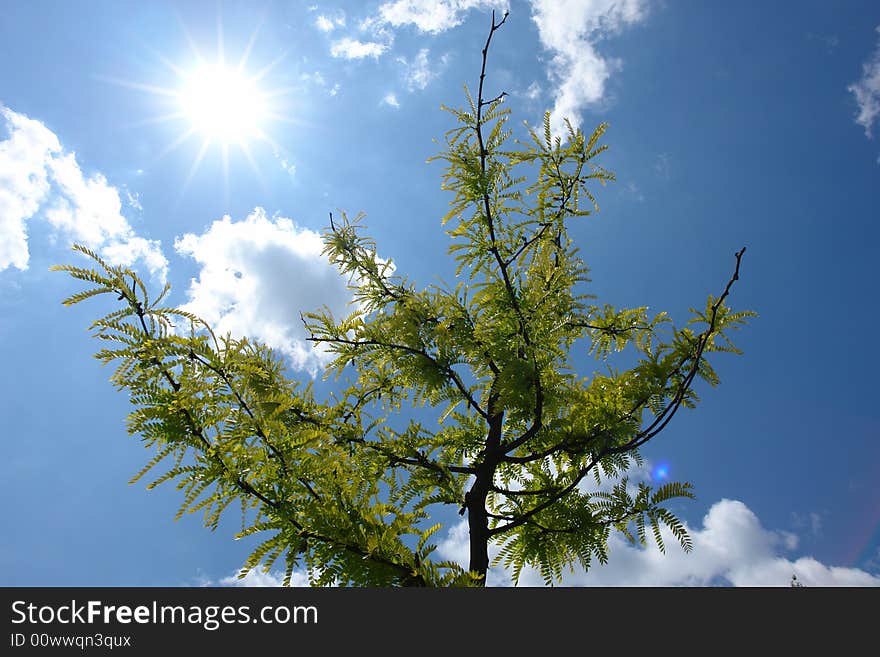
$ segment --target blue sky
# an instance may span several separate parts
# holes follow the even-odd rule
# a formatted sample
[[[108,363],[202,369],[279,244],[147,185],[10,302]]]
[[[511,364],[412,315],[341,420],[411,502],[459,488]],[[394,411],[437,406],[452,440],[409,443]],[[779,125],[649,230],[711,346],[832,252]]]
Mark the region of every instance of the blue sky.
[[[100,302],[64,310],[59,302],[77,286],[48,266],[76,260],[66,247],[84,241],[115,262],[132,263],[158,286],[164,277],[174,285],[171,301],[192,308],[221,328],[265,341],[285,354],[295,377],[310,378],[323,363],[305,344],[297,313],[324,303],[342,308],[346,289],[319,256],[317,237],[331,211],[363,212],[381,254],[416,281],[427,285],[452,272],[439,222],[449,198],[439,187],[441,164],[426,164],[453,119],[438,106],[463,104],[462,83],[475,87],[490,10],[508,7],[500,0],[352,2],[6,3],[0,23],[0,329],[2,446],[0,485],[6,528],[0,539],[0,585],[181,585],[224,582],[241,566],[250,546],[232,541],[234,519],[210,534],[195,515],[172,521],[179,499],[175,490],[125,484],[149,456],[124,430],[127,402],[91,355],[97,346],[84,329],[105,307]],[[597,194],[602,212],[572,226],[601,302],[666,310],[679,320],[727,282],[737,249],[748,246],[730,305],[761,314],[737,338],[746,355],[715,359],[722,382],[695,411],[682,413],[644,453],[650,465],[635,476],[692,481],[698,498],[677,508],[695,536],[695,553],[633,549],[614,538],[609,566],[567,576],[570,584],[786,585],[794,572],[806,585],[880,585],[880,411],[874,395],[878,362],[872,331],[879,321],[875,265],[880,259],[880,9],[875,2],[726,3],[592,0],[510,2],[511,15],[490,51],[487,96],[506,91],[515,120],[537,124],[545,108],[590,128],[609,121],[607,165],[619,180]],[[180,107],[200,58],[216,63],[220,51],[232,68],[246,51],[241,96],[263,97],[261,131],[225,148],[198,106]],[[440,553],[460,558],[467,538],[453,513],[441,535]],[[241,102],[239,128],[254,108]],[[253,576],[248,583],[274,583],[273,575]],[[505,573],[496,569],[489,582],[504,584]]]

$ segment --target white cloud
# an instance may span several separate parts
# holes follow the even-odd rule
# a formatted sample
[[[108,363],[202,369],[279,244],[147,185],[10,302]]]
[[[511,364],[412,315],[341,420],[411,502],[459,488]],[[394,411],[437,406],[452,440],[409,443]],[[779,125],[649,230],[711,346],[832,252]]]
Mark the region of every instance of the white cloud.
[[[342,9],[332,14],[323,14],[316,16],[315,25],[320,31],[326,32],[330,32],[339,27],[344,27],[346,24],[346,17]]]
[[[646,199],[639,186],[634,181],[628,181],[621,189],[623,194],[634,201],[642,202]]]
[[[556,85],[551,121],[555,133],[561,134],[566,117],[576,126],[580,124],[582,110],[601,101],[605,93],[605,85],[612,73],[620,69],[620,60],[603,58],[596,50],[596,43],[602,38],[620,31],[643,20],[646,14],[646,0],[532,0],[532,18],[538,27],[540,42],[554,55],[548,72],[550,78]]]
[[[103,175],[97,174],[87,179],[83,175],[72,152],[52,159],[48,162],[50,175],[59,188],[60,194],[45,214],[49,223],[59,230],[68,233],[74,240],[90,244],[100,244],[112,236],[124,234],[128,228],[128,223],[121,213],[121,202],[118,191],[109,185]]]
[[[507,0],[396,0],[383,3],[378,9],[378,20],[396,27],[412,24],[420,31],[437,34],[457,26],[463,21],[466,13],[473,9],[495,9],[501,11],[505,10],[508,6]]]
[[[640,548],[632,546],[620,534],[613,534],[609,542],[609,562],[605,565],[594,564],[588,572],[578,568],[564,576],[563,586],[711,586],[721,582],[739,586],[788,586],[794,573],[805,586],[880,586],[880,576],[859,569],[828,566],[811,557],[789,558],[782,553],[797,548],[797,537],[787,532],[770,531],[764,528],[755,514],[741,501],[724,499],[713,505],[704,518],[702,528],[688,528],[695,547],[690,554],[685,553],[671,534],[663,532],[668,551],[664,555],[655,546]],[[466,565],[468,557],[468,533],[466,521],[450,528],[446,538],[438,543],[438,556]],[[487,580],[490,585],[506,585],[511,582],[509,576],[501,566],[490,569]],[[523,586],[542,586],[543,582],[535,569],[523,569],[519,582]],[[496,549],[490,552],[490,558],[497,554]]]
[[[807,514],[792,513],[793,526],[798,529],[809,529],[812,535],[817,536],[821,535],[823,526],[823,519],[821,513],[811,512]]]
[[[872,138],[872,129],[875,121],[880,114],[880,42],[869,60],[864,63],[862,76],[859,81],[848,86],[847,90],[854,94],[859,111],[855,121],[863,127],[868,138]],[[880,25],[875,29],[880,34]]]
[[[410,91],[425,89],[432,80],[436,78],[442,68],[448,61],[448,57],[441,57],[439,65],[432,70],[429,61],[429,49],[424,48],[419,50],[416,56],[410,61],[403,57],[398,58],[398,61],[406,67],[405,80],[407,87]]]
[[[121,241],[111,241],[101,248],[100,253],[110,264],[131,267],[138,261],[143,261],[150,273],[163,282],[167,276],[168,263],[160,248],[158,241],[150,240],[134,235],[130,235]]]
[[[334,42],[331,46],[331,55],[336,58],[353,59],[360,59],[368,57],[377,58],[388,49],[388,45],[375,42],[364,42],[347,37]]]
[[[824,46],[827,53],[831,54],[840,44],[840,38],[835,34],[815,34],[811,32],[807,32],[806,38],[811,41],[815,41]]]
[[[283,583],[283,573],[276,571],[272,571],[265,573],[262,569],[258,568],[250,571],[246,574],[244,578],[239,578],[237,574],[225,577],[220,580],[219,584],[223,586],[244,587],[280,587]],[[292,573],[290,585],[294,587],[309,587],[309,582],[308,577],[304,572],[295,571]]]
[[[289,159],[289,155],[282,152],[277,146],[273,146],[273,155],[279,163],[282,169],[286,171],[292,180],[296,178],[297,169],[296,165]]]
[[[313,73],[302,73],[299,78],[304,81],[313,83],[318,86],[322,87],[326,87],[326,82],[323,76],[320,72],[316,71]]]
[[[99,172],[89,177],[84,175],[73,153],[64,151],[56,135],[38,121],[0,105],[0,109],[9,137],[0,144],[0,271],[12,266],[22,270],[27,269],[29,258],[27,222],[36,217],[46,219],[54,229],[54,237],[82,243],[98,251],[113,264],[131,265],[141,259],[153,275],[163,281],[167,274],[167,261],[161,251],[160,242],[139,237],[123,215],[119,191]]]
[[[387,93],[382,99],[380,104],[384,104],[396,109],[400,107],[400,104],[395,94],[393,93]]]
[[[300,77],[304,82],[311,83],[321,88],[326,90],[329,96],[336,96],[340,89],[340,85],[338,82],[333,84],[331,87],[321,73],[317,71],[313,73],[303,73]]]
[[[532,101],[537,100],[540,96],[542,90],[540,85],[537,81],[533,81],[529,86],[524,93],[525,97]]]
[[[656,156],[654,167],[655,174],[662,180],[667,181],[671,178],[671,156],[667,153],[661,153]]]
[[[55,135],[39,122],[0,106],[9,137],[0,143],[0,272],[12,265],[21,270],[27,269],[29,258],[26,223],[35,214],[51,189],[45,164],[62,149]]]
[[[319,233],[298,226],[288,218],[268,218],[262,208],[257,208],[244,221],[233,221],[228,215],[214,222],[201,235],[187,234],[175,241],[175,248],[179,254],[193,258],[200,266],[198,277],[192,280],[188,292],[189,300],[183,307],[205,319],[218,334],[231,333],[236,336],[247,336],[278,350],[290,358],[294,367],[315,374],[327,361],[326,354],[309,343],[299,313],[314,311],[325,305],[337,316],[347,313],[346,307],[351,297],[345,281],[321,253],[323,246]]]
[[[138,211],[143,211],[143,207],[140,201],[139,194],[136,193],[132,194],[129,190],[125,190],[126,196],[127,201],[129,206]]]
[[[409,25],[414,26],[418,31],[435,35],[457,26],[463,22],[467,13],[474,9],[493,9],[499,12],[508,8],[509,0],[395,0],[382,3],[374,14],[360,21],[359,29],[370,34],[377,41],[363,42],[348,38],[335,42],[330,49],[334,57],[361,58],[368,56],[378,57],[391,47],[395,36],[394,29]],[[425,69],[415,71],[408,85],[411,90],[424,88],[437,73]],[[413,64],[427,66],[427,50],[424,50],[424,63],[417,57]],[[447,60],[444,56],[440,63],[445,65]]]

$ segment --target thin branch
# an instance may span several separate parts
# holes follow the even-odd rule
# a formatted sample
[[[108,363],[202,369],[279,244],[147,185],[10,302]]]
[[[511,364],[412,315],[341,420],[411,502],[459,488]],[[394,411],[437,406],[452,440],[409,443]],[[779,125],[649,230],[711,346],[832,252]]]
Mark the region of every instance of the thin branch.
[[[353,249],[349,248],[343,240],[342,250],[349,256],[350,260],[362,274],[379,286],[385,295],[399,302],[403,298],[404,286],[397,286],[398,292],[391,291],[386,284],[384,276],[380,273],[371,271],[367,265],[363,263]],[[330,216],[331,229],[334,233],[339,234],[339,230],[334,224],[332,212],[331,211]]]
[[[346,442],[360,445],[373,450],[388,458],[390,467],[401,465],[415,466],[441,473],[452,472],[462,474],[475,474],[477,469],[467,466],[444,465],[432,460],[417,450],[413,450],[414,457],[404,457],[395,453],[382,443],[359,437],[346,439]]]
[[[722,294],[713,304],[708,328],[701,334],[697,341],[697,347],[690,370],[671,401],[647,428],[623,445],[609,450],[610,454],[627,452],[637,448],[642,445],[665,428],[680,407],[686,393],[689,389],[697,374],[704,350],[714,333],[718,310],[729,293],[733,283],[739,279],[739,274],[741,259],[746,249],[745,247],[735,254],[736,262],[734,273],[728,281]]]
[[[490,105],[500,100],[508,95],[507,92],[502,91],[502,92],[492,99],[487,101],[480,101],[481,105]],[[497,27],[500,27],[500,22]],[[507,15],[505,14],[505,20]]]
[[[582,322],[569,322],[567,325],[573,328],[584,328],[610,334],[614,336],[620,335],[635,330],[652,330],[652,326],[635,324],[630,326],[621,328],[610,326],[600,326]]]
[[[559,488],[531,489],[524,489],[516,490],[504,489],[496,486],[492,486],[491,491],[508,497],[552,494],[558,492]]]
[[[225,370],[219,367],[199,356],[191,349],[189,352],[189,358],[216,373],[221,378],[237,400],[240,406],[252,420],[254,424],[256,434],[261,438],[271,452],[278,460],[285,477],[288,473],[288,469],[286,460],[280,451],[275,446],[265,433],[254,413],[233,384]]]
[[[508,271],[508,265],[502,257],[498,245],[487,182],[487,153],[482,133],[482,111],[484,104],[483,93],[488,51],[493,35],[507,20],[509,14],[506,10],[501,21],[496,24],[493,11],[491,28],[482,52],[482,63],[479,81],[476,120],[474,127],[479,146],[481,178],[483,182],[482,201],[491,243],[489,248],[498,266],[507,293],[517,317],[521,336],[526,347],[531,351],[532,343],[523,313]],[[537,432],[542,425],[543,405],[543,388],[535,355],[531,353],[534,370],[533,385],[535,392],[535,404],[533,424],[529,431]]]
[[[425,350],[394,343],[388,343],[375,340],[355,340],[339,337],[325,338],[312,335],[307,341],[318,343],[328,343],[343,344],[358,347],[379,347],[398,350],[423,357],[427,359],[452,382],[467,402],[469,406],[485,419],[489,417],[486,411],[482,409],[464,385],[456,372],[450,366],[441,364]]]
[[[534,516],[558,501],[573,491],[590,470],[599,462],[599,455],[595,455],[591,460],[588,465],[582,468],[577,474],[571,483],[550,496],[542,502],[528,510],[511,522],[505,525],[499,526],[489,530],[491,536],[505,533],[527,522]]]
[[[627,512],[618,517],[602,520],[592,520],[589,524],[592,526],[608,526],[617,524],[628,520],[643,513],[646,509],[642,508],[633,508],[633,510]],[[536,527],[544,533],[571,534],[583,531],[583,525],[573,525],[562,528],[550,527],[544,526],[532,518],[526,523]]]

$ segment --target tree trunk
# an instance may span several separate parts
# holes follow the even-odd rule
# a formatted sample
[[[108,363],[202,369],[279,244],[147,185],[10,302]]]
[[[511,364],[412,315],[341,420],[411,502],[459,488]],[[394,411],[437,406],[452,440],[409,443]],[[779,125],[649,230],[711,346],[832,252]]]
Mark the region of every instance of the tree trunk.
[[[482,586],[486,585],[486,575],[489,567],[488,546],[489,538],[488,515],[486,508],[487,496],[493,485],[495,470],[500,460],[500,446],[504,412],[494,412],[498,397],[496,393],[491,393],[489,401],[489,427],[483,461],[477,465],[476,479],[466,497],[466,506],[468,514],[470,549],[470,557],[469,570],[482,576]]]
[[[486,499],[488,491],[488,483],[483,472],[477,475],[477,479],[467,495],[467,505],[470,546],[470,555],[469,570],[479,574],[482,578],[482,585],[485,586],[485,580],[489,565],[488,550],[488,518],[486,508]]]

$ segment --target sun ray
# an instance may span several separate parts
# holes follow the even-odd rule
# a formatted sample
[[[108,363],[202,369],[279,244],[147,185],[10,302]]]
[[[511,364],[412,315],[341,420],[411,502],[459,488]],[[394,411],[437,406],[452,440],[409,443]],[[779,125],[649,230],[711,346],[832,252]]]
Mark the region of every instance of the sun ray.
[[[250,54],[256,41],[257,36],[261,29],[266,19],[266,14],[264,11],[256,27],[252,32],[250,36],[247,44],[243,52],[236,69],[240,72],[244,71],[250,56]]]
[[[272,100],[272,99],[288,95],[300,89],[299,87],[291,86],[287,87],[279,87],[263,93],[262,96],[264,100]],[[251,79],[256,80],[256,77]]]
[[[304,119],[293,116],[278,114],[270,112],[266,114],[266,119],[274,123],[281,123],[289,125],[314,127],[314,123]]]
[[[211,143],[209,139],[204,139],[197,155],[193,162],[181,188],[181,197],[188,187],[199,167]]]
[[[258,82],[261,80],[273,69],[282,61],[286,58],[289,51],[285,50],[274,60],[262,69],[255,75],[251,78],[254,82]]]
[[[187,43],[187,45],[192,55],[200,66],[204,64],[205,60],[200,51],[192,36],[187,28],[185,23],[179,13],[175,12],[178,24],[182,32]]]
[[[218,8],[217,23],[217,59],[219,67],[225,67],[225,52],[223,32],[222,15]]]
[[[268,188],[257,163],[251,152],[249,145],[246,143],[239,143],[240,147],[262,187],[264,192],[268,192]]]
[[[143,46],[159,61],[164,65],[178,77],[178,79],[183,79],[185,76],[185,70],[174,63],[158,51],[148,45]]]
[[[197,132],[196,127],[192,127],[183,133],[170,143],[153,159],[157,161],[161,159],[171,152],[175,150]]]
[[[125,124],[127,128],[139,127],[172,121],[184,119],[186,115],[182,110],[171,112],[166,114],[148,117],[143,119],[139,119]]]
[[[230,204],[229,179],[229,146],[226,142],[221,145],[222,157],[222,162],[224,186],[224,204],[228,207]]]
[[[260,139],[265,142],[272,147],[274,153],[280,153],[286,157],[290,157],[290,153],[281,145],[272,139],[270,135],[263,133],[260,138]]]
[[[146,91],[155,95],[170,97],[177,97],[179,92],[173,88],[141,83],[114,77],[100,75],[96,75],[95,79],[105,82],[142,91]]]

